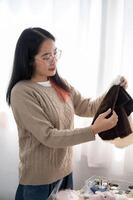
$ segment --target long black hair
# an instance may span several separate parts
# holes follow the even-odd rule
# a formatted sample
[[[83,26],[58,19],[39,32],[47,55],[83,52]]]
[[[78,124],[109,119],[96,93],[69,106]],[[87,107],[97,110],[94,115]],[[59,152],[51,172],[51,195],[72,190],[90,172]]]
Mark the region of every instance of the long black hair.
[[[55,37],[49,32],[48,31],[41,28],[36,27],[34,28],[28,28],[23,31],[20,36],[17,42],[15,52],[13,66],[12,74],[10,80],[7,91],[6,95],[6,99],[9,106],[10,106],[10,103],[11,91],[15,84],[22,80],[30,80],[34,72],[34,69],[33,64],[35,55],[37,54],[40,47],[42,43],[43,42],[48,39],[53,39],[51,40],[55,41]],[[60,88],[61,88],[67,92],[69,92],[69,88],[65,83],[61,77],[59,75],[57,71],[56,70],[56,74],[49,78]]]

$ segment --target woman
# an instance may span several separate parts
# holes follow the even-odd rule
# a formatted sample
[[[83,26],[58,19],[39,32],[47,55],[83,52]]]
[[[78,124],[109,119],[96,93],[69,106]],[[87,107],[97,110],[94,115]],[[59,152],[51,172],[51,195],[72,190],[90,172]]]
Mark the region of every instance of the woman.
[[[19,166],[19,185],[16,194],[16,200],[42,200],[47,199],[56,184],[62,179],[61,189],[73,188],[72,177],[72,146],[89,141],[95,140],[95,134],[113,127],[117,124],[118,118],[114,111],[110,118],[106,119],[106,116],[112,111],[109,109],[98,117],[93,125],[83,128],[73,128],[73,123],[74,113],[80,116],[90,117],[94,116],[99,105],[103,98],[102,96],[94,101],[84,98],[68,83],[59,76],[57,72],[56,65],[58,59],[61,53],[55,46],[55,39],[53,35],[44,29],[38,28],[28,28],[22,32],[18,40],[16,47],[14,61],[13,70],[7,93],[7,101],[9,105],[11,105],[15,120],[17,125],[19,138],[20,165]],[[127,81],[123,78],[120,83],[124,88]]]

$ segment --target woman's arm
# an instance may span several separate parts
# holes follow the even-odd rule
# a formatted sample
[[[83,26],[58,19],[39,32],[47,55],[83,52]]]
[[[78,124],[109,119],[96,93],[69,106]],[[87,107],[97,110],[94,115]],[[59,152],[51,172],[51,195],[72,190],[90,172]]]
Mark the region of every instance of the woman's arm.
[[[97,110],[105,95],[105,94],[100,97],[96,98],[98,99],[92,100],[88,98],[84,98],[83,95],[82,97],[79,91],[74,88],[75,87],[70,86],[71,88],[72,99],[74,107],[75,113],[76,115],[84,117],[93,117],[95,114]]]
[[[92,130],[93,129],[89,126],[84,128],[78,128],[70,130],[71,129],[59,130],[53,126],[49,118],[49,117],[41,107],[39,103],[35,97],[28,91],[20,89],[18,90],[13,90],[11,96],[11,105],[16,122],[19,128],[20,126],[22,130],[26,130],[29,133],[33,135],[39,142],[46,146],[54,148],[60,148],[74,145],[82,143],[93,140],[95,140],[95,135]]]

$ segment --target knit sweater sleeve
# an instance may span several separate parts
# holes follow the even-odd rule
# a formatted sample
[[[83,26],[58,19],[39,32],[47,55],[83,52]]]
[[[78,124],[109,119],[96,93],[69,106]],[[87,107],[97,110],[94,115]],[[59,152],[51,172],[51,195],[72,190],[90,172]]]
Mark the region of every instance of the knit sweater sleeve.
[[[99,97],[94,100],[92,100],[89,98],[84,98],[80,93],[80,92],[73,87],[69,85],[69,86],[71,89],[72,99],[74,107],[75,113],[76,115],[84,117],[92,117],[96,114],[97,110],[105,95],[104,93],[103,95]]]
[[[64,147],[71,146],[89,141],[95,140],[95,138],[94,134],[89,126],[84,128],[77,128],[70,130],[71,129],[60,130],[54,127],[49,118],[45,112],[41,107],[39,103],[39,102],[35,96],[28,92],[23,90],[16,90],[14,89],[11,94],[11,105],[15,120],[16,120],[17,126],[33,135],[38,141],[46,146],[54,148],[60,148]]]

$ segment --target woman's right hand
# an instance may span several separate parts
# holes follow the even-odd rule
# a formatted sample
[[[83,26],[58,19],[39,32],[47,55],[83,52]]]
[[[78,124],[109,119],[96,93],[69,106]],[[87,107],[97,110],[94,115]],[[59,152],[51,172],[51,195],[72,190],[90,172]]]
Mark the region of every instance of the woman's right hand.
[[[111,109],[108,109],[107,111],[99,115],[95,121],[93,125],[91,125],[92,130],[94,133],[95,134],[100,133],[100,132],[108,130],[116,126],[116,125],[118,121],[118,117],[116,113],[115,112],[114,110],[111,116],[112,117],[106,118],[111,112]]]

